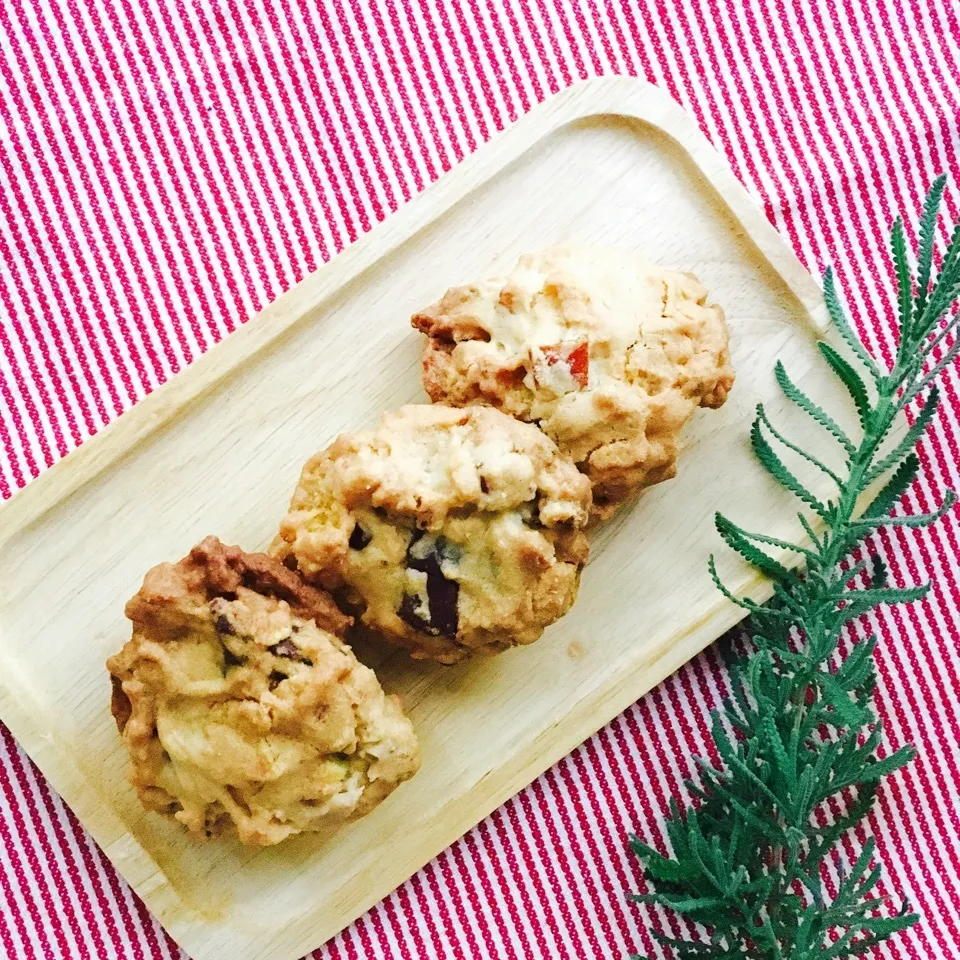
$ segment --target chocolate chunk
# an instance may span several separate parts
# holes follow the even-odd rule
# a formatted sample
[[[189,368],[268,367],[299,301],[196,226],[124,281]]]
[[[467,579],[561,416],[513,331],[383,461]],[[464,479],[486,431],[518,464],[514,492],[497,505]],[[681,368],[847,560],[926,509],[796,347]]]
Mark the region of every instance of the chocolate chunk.
[[[224,664],[226,668],[242,665],[246,662],[246,658],[234,654],[224,643],[223,647],[224,651]]]
[[[360,551],[371,543],[373,536],[357,523],[354,527],[349,539],[349,547],[354,550]]]
[[[214,625],[223,650],[223,660],[225,670],[246,663],[246,658],[233,652],[228,646],[227,638],[236,636],[238,632],[236,627],[228,615],[220,611],[224,609],[225,603],[222,598],[217,597],[210,601],[210,608],[214,616]]]
[[[448,580],[442,577],[431,577],[428,573],[427,590],[430,608],[431,624],[440,635],[447,636],[452,636],[456,634],[458,626],[458,605],[459,583],[453,580]]]
[[[290,638],[287,638],[268,648],[269,652],[279,657],[311,665],[311,661],[303,656],[300,650],[297,646]]]
[[[531,529],[541,529],[543,525],[540,519],[540,507],[541,499],[539,493],[532,503],[525,504],[521,511],[524,524]]]
[[[439,630],[434,628],[431,623],[420,616],[419,609],[419,598],[413,595],[404,594],[397,614],[400,618],[414,629],[426,634],[434,636],[439,634]]]
[[[483,494],[489,494],[489,484],[485,476],[480,476],[479,481],[480,488]]]
[[[269,689],[273,691],[277,686],[288,678],[287,676],[279,671],[273,671],[269,676]]]
[[[443,577],[441,566],[445,563],[449,565],[454,565],[460,562],[462,554],[461,548],[441,536],[435,537],[426,534],[421,530],[414,531],[407,549],[407,566],[411,569],[427,573],[429,578],[432,575]]]
[[[461,555],[460,548],[441,537],[434,538],[415,530],[407,550],[407,564],[409,568],[426,574],[427,580],[428,619],[424,618],[419,611],[421,603],[416,596],[406,595],[402,599],[398,615],[413,628],[432,635],[455,636],[458,626],[458,605],[459,583],[444,576],[442,565],[457,564]]]
[[[299,650],[291,639],[287,638],[270,647],[269,650],[274,655],[288,659],[297,659],[299,656]]]

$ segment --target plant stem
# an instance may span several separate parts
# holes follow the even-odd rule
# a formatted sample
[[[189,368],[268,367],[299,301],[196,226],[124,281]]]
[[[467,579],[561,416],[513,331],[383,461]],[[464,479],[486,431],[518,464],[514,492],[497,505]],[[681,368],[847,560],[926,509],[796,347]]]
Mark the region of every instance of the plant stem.
[[[719,579],[713,557],[708,568],[720,591],[754,617],[753,652],[731,666],[731,694],[714,716],[712,731],[720,765],[701,763],[701,784],[689,784],[698,799],[683,809],[674,806],[665,826],[672,851],[666,855],[633,837],[630,844],[643,860],[650,893],[632,896],[635,901],[667,907],[705,931],[696,942],[654,934],[685,960],[823,960],[860,955],[919,920],[906,903],[894,911],[874,892],[881,873],[871,863],[876,848],[869,839],[832,897],[824,890],[823,869],[842,836],[868,814],[880,780],[910,760],[912,748],[902,747],[882,759],[876,756],[884,730],[872,707],[875,685],[872,635],[837,657],[843,626],[876,606],[920,599],[928,587],[890,587],[884,563],[874,556],[841,570],[844,561],[868,532],[882,525],[921,527],[938,518],[954,501],[949,490],[937,512],[892,517],[888,514],[918,475],[919,461],[913,450],[931,423],[940,395],[932,388],[905,437],[881,458],[878,452],[898,416],[960,352],[956,316],[937,326],[960,293],[960,226],[954,228],[938,275],[933,275],[933,246],[945,178],[936,180],[921,212],[918,273],[910,267],[902,221],[895,222],[890,239],[899,292],[900,339],[891,371],[885,373],[858,338],[840,303],[831,270],[824,277],[827,310],[854,357],[849,359],[827,344],[819,344],[820,354],[849,393],[862,424],[859,444],[776,363],[775,376],[785,396],[844,448],[845,470],[836,472],[779,430],[759,405],[750,437],[762,468],[825,522],[818,536],[802,511],[798,517],[813,546],[800,549],[774,536],[749,531],[718,514],[715,527],[727,545],[773,581],[774,599],[764,607],[737,597]],[[822,501],[783,461],[783,450],[815,466],[836,485],[836,500]],[[770,548],[794,551],[807,561],[803,577],[765,551]],[[886,483],[857,520],[858,501],[871,482],[886,473]],[[934,349],[943,342],[944,356],[923,374]],[[856,587],[857,577],[869,571],[869,585]],[[827,803],[842,807],[831,819]]]

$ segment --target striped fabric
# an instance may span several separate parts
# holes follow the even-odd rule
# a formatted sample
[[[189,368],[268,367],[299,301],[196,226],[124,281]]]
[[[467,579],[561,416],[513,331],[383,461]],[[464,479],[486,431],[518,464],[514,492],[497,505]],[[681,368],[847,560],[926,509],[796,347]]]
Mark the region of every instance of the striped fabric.
[[[941,170],[960,180],[960,11],[953,0],[420,0],[3,0],[0,55],[0,492],[9,496],[536,103],[583,77],[616,73],[647,77],[689,110],[812,272],[833,261],[855,320],[874,351],[889,357],[892,278],[882,239],[897,210],[915,211],[927,183]],[[639,883],[623,837],[631,827],[647,840],[661,840],[661,814],[706,743],[708,712],[725,685],[717,653],[708,651],[468,834],[315,956],[327,958],[601,958],[643,949],[657,956],[641,914],[626,904],[621,891]],[[908,895],[925,919],[883,957],[960,957],[960,761],[958,523],[952,516],[927,533],[890,532],[872,543],[901,583],[935,578],[928,601],[874,618],[880,644],[880,704],[893,746],[912,740],[921,758],[887,784],[869,824],[888,869],[887,889]],[[6,733],[0,728],[0,951],[9,958],[171,958],[181,956]],[[960,486],[960,381],[954,370],[945,377],[945,408],[921,451],[925,477],[906,498],[911,509],[930,510],[944,485]],[[948,212],[957,218],[960,189],[952,188]]]

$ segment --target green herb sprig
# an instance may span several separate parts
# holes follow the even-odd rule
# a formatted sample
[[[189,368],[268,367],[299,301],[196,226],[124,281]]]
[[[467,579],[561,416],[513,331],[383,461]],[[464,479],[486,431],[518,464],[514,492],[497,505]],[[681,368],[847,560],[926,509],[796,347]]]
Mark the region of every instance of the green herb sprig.
[[[955,501],[950,490],[936,512],[906,516],[889,516],[920,471],[915,451],[940,402],[935,380],[960,352],[960,314],[950,312],[960,293],[960,223],[954,229],[937,273],[934,268],[935,233],[946,179],[940,176],[927,194],[920,221],[917,273],[911,270],[902,220],[893,223],[891,243],[898,288],[899,338],[892,369],[886,369],[859,340],[841,305],[830,268],[824,276],[825,302],[834,324],[850,351],[847,357],[825,343],[818,344],[823,358],[848,392],[859,417],[857,436],[851,436],[777,364],[775,376],[785,396],[815,421],[841,449],[845,466],[837,471],[781,433],[760,405],[751,432],[752,447],[764,469],[808,508],[797,515],[809,547],[747,530],[718,513],[715,526],[726,544],[773,581],[773,599],[763,606],[735,596],[721,582],[712,556],[708,568],[719,590],[751,615],[750,651],[730,668],[731,695],[713,715],[712,736],[720,763],[697,759],[701,778],[686,784],[694,799],[683,809],[673,800],[666,826],[672,852],[664,853],[631,836],[629,845],[641,859],[650,893],[630,895],[633,901],[668,909],[697,925],[694,940],[653,933],[657,941],[683,960],[818,960],[859,956],[919,920],[906,901],[896,908],[877,893],[882,868],[874,864],[875,844],[869,838],[852,863],[848,857],[832,897],[825,882],[835,849],[869,813],[882,778],[901,768],[915,753],[908,745],[879,758],[884,728],[873,707],[875,636],[858,641],[843,658],[838,648],[846,624],[879,605],[922,599],[930,585],[894,587],[878,555],[847,565],[851,552],[881,526],[923,527],[937,520]],[[827,501],[814,494],[785,462],[792,453],[828,478],[836,493]],[[886,443],[899,416],[918,398],[921,407],[901,441]],[[857,508],[866,490],[886,475],[886,482],[861,513]],[[797,558],[804,574],[770,555],[771,546]]]

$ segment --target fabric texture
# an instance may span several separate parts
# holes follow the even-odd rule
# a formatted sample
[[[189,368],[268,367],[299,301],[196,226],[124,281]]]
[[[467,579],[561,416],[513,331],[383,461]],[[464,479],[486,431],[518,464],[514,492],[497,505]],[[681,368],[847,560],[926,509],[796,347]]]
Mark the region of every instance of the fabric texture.
[[[889,357],[894,287],[884,237],[898,210],[912,217],[935,174],[950,172],[949,215],[960,207],[960,10],[952,0],[556,0],[296,0],[9,0],[0,6],[0,493],[8,497],[535,104],[583,77],[630,73],[657,83],[689,111],[813,273],[832,262],[849,308],[872,350]],[[622,891],[639,886],[637,865],[624,848],[627,831],[662,842],[662,813],[707,742],[709,710],[725,687],[723,666],[715,648],[696,659],[469,833],[316,955],[321,958],[615,958],[639,948],[656,955],[644,913],[627,905]],[[871,542],[899,582],[935,581],[926,601],[869,618],[879,635],[879,703],[891,747],[913,741],[920,758],[887,782],[865,830],[877,836],[888,892],[909,896],[924,920],[878,956],[945,959],[960,956],[960,700],[958,521],[955,512],[928,532],[890,531]],[[4,729],[0,732],[0,952],[11,958],[172,958],[181,956]],[[905,499],[906,508],[931,510],[944,486],[960,486],[960,378],[955,367],[944,378],[945,405],[921,450],[923,477]]]

